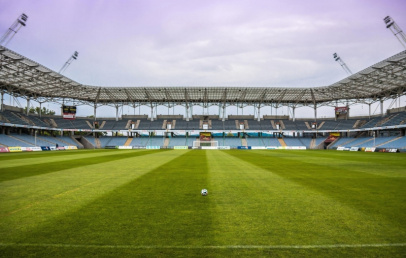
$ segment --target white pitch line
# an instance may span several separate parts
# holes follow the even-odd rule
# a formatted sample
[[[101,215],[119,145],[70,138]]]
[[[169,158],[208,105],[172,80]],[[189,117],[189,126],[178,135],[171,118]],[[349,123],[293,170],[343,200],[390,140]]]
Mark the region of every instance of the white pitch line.
[[[139,246],[135,245],[98,245],[92,244],[88,245],[78,244],[51,244],[29,243],[0,243],[0,247],[10,247],[14,246],[29,247],[48,247],[71,248],[91,248],[114,249],[321,249],[344,248],[357,248],[380,247],[406,247],[406,243],[402,243],[360,244],[342,244],[320,245],[233,245],[211,246],[196,246],[186,245],[182,246],[156,245],[143,245]]]

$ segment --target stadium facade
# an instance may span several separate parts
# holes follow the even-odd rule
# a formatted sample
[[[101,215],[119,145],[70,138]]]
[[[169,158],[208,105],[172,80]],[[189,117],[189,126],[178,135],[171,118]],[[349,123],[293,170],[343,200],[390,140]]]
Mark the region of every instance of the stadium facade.
[[[282,138],[309,139],[313,139],[312,143],[303,145],[314,148],[329,147],[342,138],[374,137],[374,144],[368,144],[377,147],[375,137],[393,137],[379,144],[383,146],[389,141],[401,141],[399,149],[406,147],[403,143],[406,125],[405,108],[392,109],[385,113],[383,109],[383,101],[405,97],[406,87],[406,51],[401,52],[329,86],[302,88],[258,87],[107,87],[83,85],[47,68],[40,64],[4,47],[0,47],[0,81],[1,101],[0,126],[2,135],[19,134],[35,135],[39,131],[41,135],[63,136],[67,131],[71,137],[80,134],[77,138],[94,137],[95,145],[89,141],[88,147],[104,147],[98,140],[100,133],[108,133],[113,135],[124,134],[130,138],[159,138],[156,142],[165,147],[172,146],[170,142],[176,138],[185,138],[184,147],[193,145],[186,139],[198,138],[200,132],[211,132],[214,137],[225,142],[227,137],[239,137],[231,146],[248,146],[250,141],[262,146],[268,146],[264,139],[277,138],[282,139],[278,144],[289,146]],[[64,116],[54,116],[34,115],[17,108],[4,105],[4,95],[25,99],[29,107],[31,100],[42,104],[50,102],[59,103],[63,108],[62,112]],[[351,105],[362,103],[370,105],[379,102],[381,111],[379,116],[371,116],[371,109],[368,117],[349,118],[349,109]],[[145,105],[150,108],[150,115],[118,116],[118,109],[124,106],[140,107]],[[75,118],[75,106],[66,106],[66,102],[92,106],[94,110],[93,118]],[[238,105],[243,107],[252,106],[257,111],[251,116],[227,116],[227,108]],[[159,116],[153,111],[159,106],[169,107],[184,106],[185,115]],[[261,114],[261,109],[265,107],[286,107],[293,109],[292,117]],[[100,106],[116,107],[116,119],[98,118],[95,113]],[[295,109],[302,107],[313,107],[315,117],[308,119],[295,119]],[[329,106],[335,109],[334,119],[317,119],[317,108]],[[218,114],[196,115],[192,112],[195,105],[207,110],[214,106],[218,107]],[[315,142],[318,137],[329,141]],[[3,140],[0,144],[7,146]]]

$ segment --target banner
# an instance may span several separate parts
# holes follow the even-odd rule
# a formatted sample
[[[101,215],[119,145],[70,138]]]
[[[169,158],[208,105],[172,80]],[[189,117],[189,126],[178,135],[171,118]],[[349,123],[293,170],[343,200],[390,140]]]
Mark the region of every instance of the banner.
[[[237,149],[251,149],[251,146],[238,146]]]
[[[202,146],[199,148],[207,150],[214,150],[219,148],[215,146]]]
[[[118,149],[133,149],[133,147],[131,146],[118,146]]]
[[[376,148],[372,147],[367,147],[365,150],[365,152],[375,152]]]
[[[266,149],[266,147],[264,146],[251,146],[251,149]]]
[[[188,146],[174,146],[173,149],[179,149],[177,150],[182,149],[188,149]]]
[[[0,147],[0,153],[10,152],[8,151],[10,150],[6,147]]]
[[[270,149],[274,150],[278,148],[277,146],[266,146],[266,149]]]
[[[220,150],[230,150],[230,146],[218,146],[217,148]]]
[[[351,146],[350,151],[359,151],[359,147],[352,147]]]
[[[22,151],[21,147],[8,147],[10,153],[11,152],[22,152]]]
[[[42,151],[41,147],[21,147],[21,149],[23,152],[28,151]]]
[[[160,149],[160,146],[146,146],[146,149]]]
[[[50,151],[51,150],[49,146],[41,146],[42,151]]]
[[[341,151],[348,151],[351,149],[347,147],[343,147],[341,146],[336,148],[338,149],[336,150]]]
[[[77,150],[77,146],[65,146],[63,147],[67,150]]]

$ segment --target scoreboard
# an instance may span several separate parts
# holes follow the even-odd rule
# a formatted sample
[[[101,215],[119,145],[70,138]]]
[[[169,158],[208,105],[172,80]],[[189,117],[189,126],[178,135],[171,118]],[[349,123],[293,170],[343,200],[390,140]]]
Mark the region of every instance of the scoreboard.
[[[64,105],[62,108],[63,118],[66,119],[75,119],[76,117],[76,106],[68,106]]]

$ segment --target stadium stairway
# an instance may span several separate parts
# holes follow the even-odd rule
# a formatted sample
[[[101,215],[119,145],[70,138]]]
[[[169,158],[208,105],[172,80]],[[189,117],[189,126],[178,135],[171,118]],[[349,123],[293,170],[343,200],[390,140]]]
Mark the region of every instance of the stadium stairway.
[[[101,143],[99,138],[95,138],[96,148],[101,149]]]
[[[310,149],[315,149],[316,145],[315,147],[316,143],[316,139],[314,137],[311,141],[310,145]]]
[[[241,138],[241,140],[242,146],[246,146],[247,148],[248,145],[247,140],[245,138]]]
[[[84,145],[77,140],[77,139],[72,136],[69,137],[71,138],[74,143],[75,141],[75,143],[78,147],[79,148],[84,149]],[[67,142],[62,139],[59,140],[63,142],[64,142],[68,145],[69,145],[71,144]]]
[[[15,137],[12,135],[8,135],[9,137],[15,139],[13,140],[17,140],[26,144],[26,146],[35,146],[29,142],[26,141],[17,137]]]
[[[169,138],[165,138],[164,143],[164,147],[163,145],[164,148],[168,146],[170,141],[170,139]]]
[[[383,145],[387,144],[394,141],[401,139],[403,136],[399,136],[401,137],[397,137],[393,139],[392,139],[381,144],[375,146],[375,147],[379,147]]]
[[[278,140],[282,147],[283,146],[287,146],[287,145],[284,140],[283,138],[278,138]]]
[[[126,142],[125,142],[124,146],[130,146],[134,138],[127,138]]]

